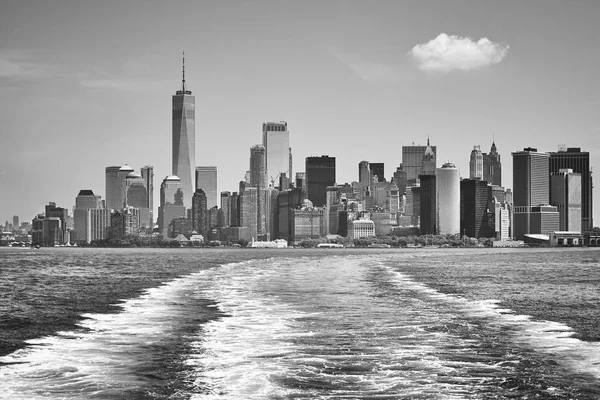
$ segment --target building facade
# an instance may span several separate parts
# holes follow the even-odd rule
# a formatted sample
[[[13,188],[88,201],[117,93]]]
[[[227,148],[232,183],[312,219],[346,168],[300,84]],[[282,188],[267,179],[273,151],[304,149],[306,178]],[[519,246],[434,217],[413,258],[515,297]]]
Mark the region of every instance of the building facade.
[[[434,158],[429,163],[433,162],[434,166],[436,165],[436,157],[437,151],[436,146],[417,146],[413,145],[411,146],[402,146],[402,166],[407,175],[408,186],[414,184],[417,180],[419,175],[423,175],[423,157],[426,151],[430,148]]]
[[[349,222],[348,224],[349,236],[353,239],[363,238],[370,237],[375,237],[375,225],[373,221],[365,219],[358,219]]]
[[[144,181],[147,191],[147,202],[146,207],[149,211],[149,217],[148,226],[153,227],[155,222],[154,217],[154,192],[153,187],[154,177],[153,166],[147,165],[141,168],[141,175]]]
[[[315,207],[322,207],[326,205],[326,192],[328,186],[334,186],[336,182],[336,159],[327,155],[324,155],[320,157],[306,157],[306,164],[307,197]]]
[[[483,180],[493,185],[502,186],[502,177],[501,158],[498,152],[494,141],[491,146],[490,153],[483,153]]]
[[[289,133],[286,121],[279,122],[267,122],[263,123],[262,130],[263,145],[266,153],[266,168],[269,183],[281,190],[280,184],[280,180],[284,175],[286,178],[286,182],[289,182],[290,176],[290,156]],[[283,190],[288,186],[284,184]]]
[[[513,161],[513,203],[514,207],[513,218],[513,235],[516,240],[524,240],[524,235],[529,234],[535,234],[536,229],[532,229],[532,222],[531,218],[532,208],[547,205],[549,205],[549,163],[550,155],[545,153],[540,153],[534,148],[529,147],[521,151],[512,153]]]
[[[560,149],[559,151],[550,153],[549,168],[549,173],[557,173],[562,169],[572,169],[573,173],[577,173],[581,174],[581,229],[582,233],[587,233],[594,226],[593,219],[593,191],[592,172],[590,168],[590,156],[589,152],[581,151],[581,148],[573,148]]]
[[[161,185],[160,196],[159,216],[158,220],[159,232],[163,237],[169,237],[169,233],[168,230],[170,222],[175,218],[182,217],[186,217],[186,209],[183,202],[184,196],[181,180],[176,176],[172,175],[164,178]]]
[[[581,179],[581,174],[574,173],[572,169],[560,169],[558,173],[552,173],[550,179],[550,186],[551,190],[550,199],[550,204],[557,207],[559,214],[559,227],[560,231],[566,231],[582,233],[581,218],[582,213],[581,188],[582,184]]]
[[[484,168],[483,161],[483,153],[482,153],[479,145],[475,145],[477,146],[473,146],[473,150],[471,152],[469,165],[470,169],[470,173],[469,178],[472,180],[478,179],[483,180],[483,172]]]
[[[206,195],[207,201],[207,207],[211,208],[218,205],[217,178],[217,166],[197,166],[195,169],[195,189],[202,189]]]
[[[437,209],[436,204],[437,197],[436,196],[436,175],[419,175],[420,183],[420,196],[419,194],[420,207],[419,211],[420,215],[420,230],[421,234],[437,234],[436,223],[437,222],[436,213]]]
[[[448,235],[446,234],[454,235],[460,233],[460,184],[459,171],[452,163],[447,163],[436,170],[436,206],[437,210],[436,217],[437,234]]]
[[[469,237],[478,238],[490,238],[495,236],[495,229],[494,225],[495,217],[495,207],[492,211],[489,208],[491,188],[486,181],[485,182],[478,178],[474,179],[464,179],[460,181],[460,233]]]

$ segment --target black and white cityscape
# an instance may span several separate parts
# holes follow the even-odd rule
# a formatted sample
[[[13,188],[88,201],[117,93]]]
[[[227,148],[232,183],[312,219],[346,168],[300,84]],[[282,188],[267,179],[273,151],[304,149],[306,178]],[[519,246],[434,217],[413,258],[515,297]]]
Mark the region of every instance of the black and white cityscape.
[[[24,242],[37,246],[86,245],[93,243],[107,245],[178,245],[227,244],[269,246],[299,245],[313,247],[322,244],[354,244],[353,240],[386,236],[403,237],[430,235],[459,237],[453,245],[465,245],[467,237],[490,246],[521,246],[525,244],[560,246],[597,245],[599,232],[593,231],[593,187],[589,152],[577,147],[562,146],[555,152],[541,152],[532,147],[513,151],[513,184],[507,188],[503,187],[501,155],[493,141],[488,152],[482,152],[480,145],[474,145],[469,156],[469,176],[462,177],[454,163],[437,163],[437,148],[428,137],[426,146],[402,145],[402,162],[386,175],[385,163],[362,160],[357,163],[356,181],[342,183],[336,181],[336,155],[308,156],[295,174],[288,122],[265,122],[262,126],[262,141],[249,149],[248,168],[236,191],[217,191],[218,166],[196,166],[195,97],[185,81],[185,56],[182,61],[181,87],[172,97],[172,173],[156,184],[161,196],[157,214],[153,203],[155,181],[153,165],[145,165],[137,172],[129,165],[106,166],[104,198],[89,188],[82,188],[77,195],[72,211],[53,202],[45,206],[45,213],[36,215],[30,224],[20,225],[18,215],[5,224],[4,242]],[[396,247],[410,243],[395,241]]]
[[[593,216],[600,204],[594,190],[594,169],[600,161],[599,2],[541,0],[511,2],[454,0],[289,2],[265,0],[216,2],[130,0],[27,2],[7,0],[0,5],[0,396],[10,400],[75,399],[274,399],[357,399],[486,400],[515,399],[590,400],[600,398],[600,229]]]

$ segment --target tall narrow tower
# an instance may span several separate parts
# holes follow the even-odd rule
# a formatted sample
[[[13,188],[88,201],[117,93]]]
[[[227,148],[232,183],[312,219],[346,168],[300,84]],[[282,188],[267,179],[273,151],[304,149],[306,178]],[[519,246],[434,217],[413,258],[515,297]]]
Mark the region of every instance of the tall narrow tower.
[[[176,94],[172,96],[172,173],[181,179],[183,198],[183,204],[186,208],[190,208],[193,192],[193,186],[195,162],[195,99],[191,91],[187,90],[185,80],[185,57],[183,57],[182,81],[181,90],[176,91]]]

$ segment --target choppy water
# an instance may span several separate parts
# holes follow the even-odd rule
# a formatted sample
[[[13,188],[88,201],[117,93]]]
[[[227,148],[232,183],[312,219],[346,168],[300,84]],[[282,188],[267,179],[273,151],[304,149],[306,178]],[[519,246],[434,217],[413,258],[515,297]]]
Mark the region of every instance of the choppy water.
[[[67,398],[120,399],[281,399],[312,398],[337,399],[600,399],[600,251],[589,249],[555,250],[311,250],[184,250],[0,249],[0,398],[17,399]]]

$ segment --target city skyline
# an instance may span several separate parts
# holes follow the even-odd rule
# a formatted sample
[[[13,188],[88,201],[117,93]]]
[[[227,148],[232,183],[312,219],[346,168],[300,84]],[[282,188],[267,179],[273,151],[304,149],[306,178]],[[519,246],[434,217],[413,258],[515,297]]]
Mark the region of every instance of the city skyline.
[[[154,166],[155,186],[172,173],[170,155],[169,97],[180,84],[181,50],[186,50],[188,86],[194,90],[199,111],[196,115],[196,165],[216,165],[219,170],[218,192],[235,190],[248,166],[248,148],[260,141],[260,125],[266,121],[288,120],[291,146],[298,173],[306,157],[328,154],[337,159],[337,183],[357,181],[356,166],[361,160],[384,162],[388,181],[401,160],[401,146],[423,145],[429,135],[437,148],[437,166],[449,161],[457,166],[463,179],[469,176],[469,153],[475,144],[486,151],[494,140],[503,159],[503,186],[512,188],[512,152],[531,146],[542,152],[554,152],[561,143],[590,152],[591,168],[600,164],[598,105],[599,83],[592,69],[600,56],[583,51],[598,31],[590,17],[598,6],[590,2],[577,9],[546,1],[539,21],[534,18],[535,2],[517,6],[489,4],[467,7],[474,22],[449,9],[447,23],[434,16],[429,26],[417,28],[424,6],[387,4],[376,10],[359,3],[350,3],[334,26],[327,28],[308,7],[257,2],[256,8],[213,5],[196,17],[207,24],[192,28],[193,14],[183,16],[194,33],[172,32],[166,24],[158,25],[167,34],[164,40],[148,31],[145,36],[125,35],[126,25],[116,20],[114,32],[107,32],[103,26],[83,17],[89,24],[61,26],[60,21],[80,20],[86,9],[99,7],[108,19],[117,11],[134,18],[135,7],[129,4],[109,13],[109,6],[80,6],[67,2],[45,21],[49,5],[39,5],[30,10],[15,2],[8,6],[0,21],[9,33],[0,50],[0,108],[2,151],[0,162],[1,222],[18,215],[23,222],[32,219],[50,201],[70,210],[80,189],[89,189],[105,198],[105,168],[111,165]],[[244,20],[269,20],[267,11],[283,17],[294,15],[299,23],[276,39],[242,27],[228,34],[201,35],[214,18],[225,27]],[[483,46],[496,57],[474,59],[472,64],[456,64],[456,60],[440,58],[435,51],[440,42],[477,51]],[[166,8],[151,4],[137,20],[144,28],[175,14]],[[369,10],[381,25],[366,21],[355,35],[349,27]],[[274,63],[268,57],[273,49],[297,48]],[[53,35],[18,34],[36,22],[36,30],[50,29]],[[416,20],[402,29],[391,19],[408,14]],[[335,2],[326,2],[322,13],[327,16],[339,11]],[[240,33],[247,34],[248,50],[239,46]],[[124,38],[121,44],[107,46],[114,34]],[[303,53],[320,61],[318,68],[301,57]],[[392,31],[398,43],[387,42],[383,38]],[[523,37],[524,33],[538,29],[540,37]],[[501,16],[497,21],[484,15],[491,10]],[[233,48],[226,56],[220,49],[224,43]],[[565,22],[560,26],[548,23],[553,17]],[[334,33],[336,28],[351,37],[347,40]],[[517,8],[522,18],[508,15]],[[432,1],[441,10],[450,6]],[[175,49],[170,40],[182,39]],[[154,193],[155,209],[160,202]]]

